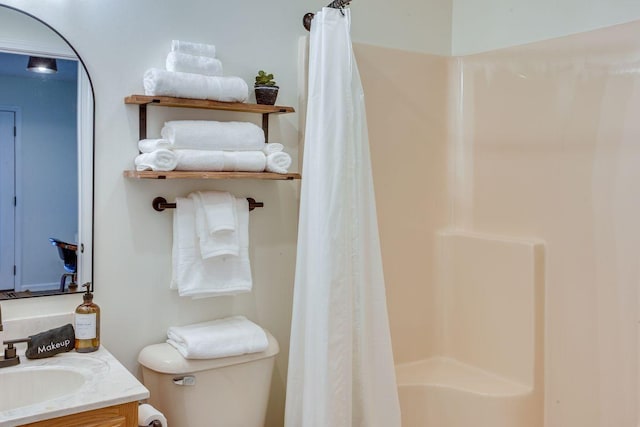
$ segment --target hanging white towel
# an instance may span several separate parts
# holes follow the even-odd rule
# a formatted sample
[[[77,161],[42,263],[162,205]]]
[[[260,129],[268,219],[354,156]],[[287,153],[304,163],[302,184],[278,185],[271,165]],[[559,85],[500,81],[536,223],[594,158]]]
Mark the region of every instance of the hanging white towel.
[[[211,234],[223,231],[235,231],[237,228],[237,215],[234,196],[227,192],[217,191],[198,191],[197,194],[203,206],[205,215],[207,232]]]
[[[236,198],[235,202],[238,219],[237,230],[239,232],[240,248],[239,256],[224,256],[202,259],[196,229],[195,209],[193,201],[189,198],[176,198],[176,208],[174,215],[173,270],[171,288],[177,289],[180,296],[190,296],[194,298],[202,298],[236,294],[251,291],[252,283],[249,255],[249,235],[248,231],[249,215],[247,199]]]
[[[177,165],[177,158],[174,152],[164,149],[160,149],[152,152],[139,154],[134,160],[136,170],[141,171],[149,170],[158,171],[173,171]]]
[[[363,93],[349,34],[351,18],[349,9],[325,8],[315,15],[311,29],[309,64],[309,88],[303,169],[305,173],[301,190],[296,267],[285,415],[285,427],[400,427],[400,411],[387,315],[384,279],[380,251]]]
[[[170,284],[170,289],[178,290],[178,277],[183,275],[185,270],[194,262],[195,252],[192,247],[195,235],[195,209],[193,201],[191,199],[180,197],[175,198],[176,207],[174,211],[173,220],[172,261],[172,276]]]
[[[178,52],[171,52],[167,55],[166,62],[166,71],[177,72],[191,73],[211,76],[223,76],[223,69],[221,61],[215,58],[194,55]]]
[[[225,192],[194,192],[188,196],[194,202],[196,234],[198,238],[201,257],[205,259],[227,255],[238,256],[240,252],[240,245],[235,197]]]
[[[144,73],[143,84],[145,91],[145,95],[154,96],[165,96],[212,100],[226,102],[237,102],[244,103],[248,98],[248,85],[244,80],[238,77],[212,76],[206,76],[198,74],[177,72],[172,72],[155,68],[151,68]]]
[[[174,150],[177,160],[176,170],[186,171],[241,172],[261,172],[265,170],[266,162],[266,157],[264,153],[260,151],[240,151],[236,152],[226,151],[184,150]]]
[[[167,333],[167,342],[178,350],[182,356],[188,359],[206,359],[227,357],[264,351],[268,346],[268,339],[263,329],[243,316],[233,316],[227,318],[178,327],[169,327]]]
[[[188,42],[189,41],[172,40],[171,47],[171,51],[180,52],[193,55],[206,56],[206,57],[215,58],[216,56],[216,49],[215,45],[202,43]]]
[[[265,136],[262,128],[252,123],[235,121],[226,122],[199,120],[166,121],[160,133],[164,139],[169,140],[173,149],[187,149],[221,151],[262,151],[265,147]]]
[[[269,154],[266,158],[266,162],[265,171],[270,172],[284,174],[288,172],[289,167],[291,166],[292,160],[289,154],[281,151],[282,152],[276,152]]]
[[[155,151],[159,149],[170,149],[171,145],[169,141],[164,139],[143,139],[138,142],[138,148],[141,153],[150,153]]]

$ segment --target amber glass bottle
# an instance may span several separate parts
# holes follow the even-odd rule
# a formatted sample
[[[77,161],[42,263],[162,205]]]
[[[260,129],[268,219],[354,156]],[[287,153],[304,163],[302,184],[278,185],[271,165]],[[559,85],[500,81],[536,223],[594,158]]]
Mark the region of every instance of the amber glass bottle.
[[[93,295],[90,291],[90,282],[81,286],[86,287],[86,293],[83,294],[83,303],[78,306],[75,311],[75,351],[82,353],[92,352],[98,350],[100,345],[100,307],[93,302]]]

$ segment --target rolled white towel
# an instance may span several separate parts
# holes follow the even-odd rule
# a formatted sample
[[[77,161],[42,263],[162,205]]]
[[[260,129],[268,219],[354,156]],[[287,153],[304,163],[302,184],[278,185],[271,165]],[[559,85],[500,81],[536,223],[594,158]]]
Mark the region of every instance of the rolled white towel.
[[[166,96],[214,100],[224,102],[245,102],[248,98],[248,85],[244,80],[238,77],[206,76],[198,74],[177,72],[172,72],[155,68],[151,68],[144,73],[143,84],[145,91],[145,95],[152,96]]]
[[[170,141],[172,148],[177,149],[190,149],[224,151],[256,151],[263,150],[265,145],[264,131],[258,126],[249,122],[227,122],[196,120],[184,120],[180,121],[167,121],[161,131],[162,137]]]
[[[270,172],[284,174],[288,172],[289,167],[291,166],[292,160],[289,154],[284,152],[277,152],[269,154],[266,158],[266,162],[265,171]]]
[[[172,40],[171,47],[171,51],[179,52],[193,55],[204,56],[212,58],[216,58],[216,50],[215,45],[200,43],[176,40]]]
[[[209,171],[250,172],[261,172],[265,170],[266,164],[266,155],[261,151],[221,151],[199,150],[186,150],[178,149],[173,151],[176,156],[176,170],[189,171]]]
[[[167,342],[174,347],[187,359],[203,359],[227,357],[250,353],[265,351],[268,346],[268,339],[263,329],[243,316],[233,316],[226,318],[179,327],[169,327],[167,333]]]
[[[160,149],[153,152],[139,154],[134,161],[137,170],[140,171],[150,170],[155,171],[170,171],[175,169],[178,163],[177,161],[177,157],[173,151],[165,149]]]
[[[180,72],[200,74],[210,76],[223,76],[223,69],[221,61],[217,59],[204,56],[199,56],[178,52],[171,52],[167,55],[166,62],[166,70],[173,72]]]
[[[172,147],[170,141],[163,139],[143,139],[138,142],[138,148],[141,153],[151,153],[159,149],[168,149]]]
[[[247,172],[264,172],[266,165],[266,157],[264,153],[260,151],[244,151],[230,152],[226,151],[222,152],[224,160],[224,171]]]
[[[284,148],[283,144],[270,142],[266,144],[263,150],[267,155],[274,153],[283,151],[285,149]]]

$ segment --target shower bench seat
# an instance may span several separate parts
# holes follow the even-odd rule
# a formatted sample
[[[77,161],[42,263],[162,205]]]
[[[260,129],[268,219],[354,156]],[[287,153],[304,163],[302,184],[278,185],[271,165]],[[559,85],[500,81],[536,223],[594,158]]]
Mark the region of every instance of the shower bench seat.
[[[513,396],[526,394],[532,391],[531,387],[527,386],[492,373],[447,357],[435,357],[399,365],[396,368],[398,386],[427,385],[438,387],[444,387],[462,391],[490,396]]]
[[[448,357],[434,357],[427,359],[395,366],[402,417],[402,427],[446,426],[451,427],[540,427],[540,396],[531,387],[478,368]]]

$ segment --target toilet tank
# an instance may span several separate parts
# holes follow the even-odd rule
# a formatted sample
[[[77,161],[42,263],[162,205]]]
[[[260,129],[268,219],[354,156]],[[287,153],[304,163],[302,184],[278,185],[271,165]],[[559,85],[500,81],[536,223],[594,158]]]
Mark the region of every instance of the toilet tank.
[[[150,392],[149,403],[165,415],[169,426],[176,427],[264,427],[265,418],[275,357],[279,351],[278,343],[272,335],[265,330],[269,344],[265,351],[237,356],[213,359],[186,359],[173,347],[166,343],[147,346],[140,352],[138,360],[142,367],[143,382]]]

